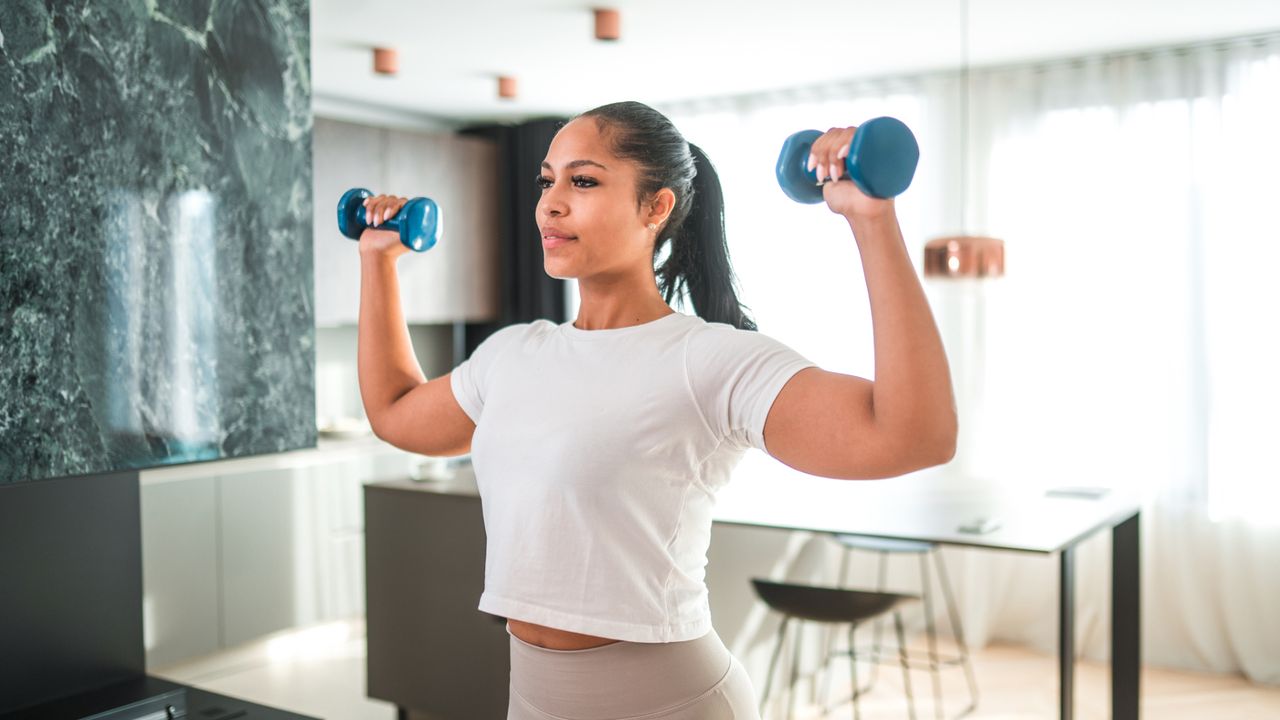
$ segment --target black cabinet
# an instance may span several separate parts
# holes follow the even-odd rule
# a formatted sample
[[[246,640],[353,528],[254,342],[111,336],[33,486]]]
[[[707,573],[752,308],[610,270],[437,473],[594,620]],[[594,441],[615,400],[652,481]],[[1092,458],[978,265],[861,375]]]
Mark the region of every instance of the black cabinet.
[[[368,696],[393,703],[408,712],[435,720],[501,720],[507,716],[509,677],[509,642],[504,619],[477,610],[484,583],[485,537],[481,505],[469,467],[460,471],[458,480],[451,483],[421,483],[408,480],[368,484],[364,486]]]

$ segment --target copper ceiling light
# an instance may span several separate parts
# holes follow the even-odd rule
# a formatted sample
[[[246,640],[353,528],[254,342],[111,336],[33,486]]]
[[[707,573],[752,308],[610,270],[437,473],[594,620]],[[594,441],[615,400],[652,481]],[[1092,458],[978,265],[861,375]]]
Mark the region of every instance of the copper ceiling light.
[[[924,276],[938,278],[996,278],[1004,276],[1004,242],[996,238],[963,234],[963,230],[967,224],[964,220],[967,210],[967,175],[969,103],[968,1],[961,0],[962,29],[961,40],[962,63],[960,129],[961,138],[960,175],[960,205],[962,216],[962,233],[958,235],[936,238],[927,242],[925,248]]]
[[[380,47],[373,50],[374,58],[373,65],[376,73],[387,75],[395,75],[398,71],[398,54],[396,50],[391,48],[382,48]]]
[[[932,239],[926,243],[925,252],[924,273],[926,277],[971,278],[1000,277],[1004,276],[1004,242],[997,238],[978,236],[952,236]]]
[[[499,98],[508,99],[514,99],[517,93],[516,78],[512,76],[500,76],[498,79],[498,94]]]
[[[595,20],[595,38],[599,40],[616,41],[620,39],[620,12],[615,9],[595,8],[594,12]]]

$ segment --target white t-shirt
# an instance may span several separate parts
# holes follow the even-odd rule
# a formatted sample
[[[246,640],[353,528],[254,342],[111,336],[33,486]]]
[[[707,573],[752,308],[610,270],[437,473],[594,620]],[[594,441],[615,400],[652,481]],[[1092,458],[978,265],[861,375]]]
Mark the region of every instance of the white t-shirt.
[[[712,629],[705,574],[715,494],[749,446],[764,449],[763,430],[767,414],[781,388],[798,371],[815,363],[767,335],[677,312],[637,326],[591,331],[543,320],[506,326],[489,336],[451,373],[451,386],[458,403],[476,424],[471,453],[487,536],[485,584],[477,609],[494,615],[602,637],[639,642],[668,642],[695,639]]]

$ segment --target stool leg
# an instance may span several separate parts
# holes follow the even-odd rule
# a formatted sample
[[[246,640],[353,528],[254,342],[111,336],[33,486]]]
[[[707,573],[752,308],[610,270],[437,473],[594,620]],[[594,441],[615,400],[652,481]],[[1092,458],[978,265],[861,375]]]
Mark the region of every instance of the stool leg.
[[[828,648],[824,657],[821,672],[823,681],[821,694],[823,714],[824,716],[829,713],[831,709],[830,700],[830,691],[831,677],[834,673],[830,672],[829,667],[830,661],[833,654],[830,650],[830,643],[828,643]],[[831,624],[826,627],[831,627],[835,624]],[[815,681],[814,685],[816,689],[817,684]],[[817,698],[814,699],[816,704]]]
[[[947,607],[950,621],[959,647],[962,665],[964,669],[970,696],[970,705],[960,716],[973,712],[976,708],[978,701],[978,690],[964,635],[960,616],[951,589],[941,549],[934,552],[935,559],[944,596],[944,601]]]
[[[903,671],[905,693],[907,698],[909,714],[910,720],[915,720],[914,702],[910,682],[910,675],[905,643],[905,634],[903,628],[903,624],[900,612],[894,611],[894,621],[900,652],[900,660]]]
[[[794,634],[794,644],[793,661],[791,665],[791,677],[787,695],[787,720],[793,720],[794,716],[795,695],[797,695],[796,688],[802,646],[803,634],[803,622],[797,619]]]
[[[882,615],[874,619],[873,630],[874,635],[871,656],[871,677],[866,690],[870,691],[874,685],[878,676],[878,668],[882,654],[882,635],[884,619]],[[887,567],[888,551],[880,551],[877,587],[877,592],[885,592],[887,581]]]
[[[942,692],[937,647],[936,628],[932,603],[932,597],[929,578],[928,553],[920,554],[921,590],[925,615],[926,633],[928,644],[929,664],[934,698],[935,716],[937,720],[943,720]]]
[[[824,624],[824,637],[822,659],[815,676],[815,680],[812,684],[812,690],[811,703],[816,704],[819,696],[816,675],[821,674],[823,681],[823,689],[821,696],[826,699],[829,688],[830,672],[829,668],[832,652],[833,624]],[[838,575],[837,588],[845,588],[848,562],[852,550],[845,547],[842,552],[841,565]],[[823,703],[824,715],[829,710],[824,699]]]
[[[766,682],[763,695],[761,699],[759,711],[763,717],[764,710],[769,694],[772,683],[775,668],[786,634],[786,629],[791,616],[784,616],[778,632],[778,637],[766,677]]]
[[[852,623],[849,632],[849,640],[852,686],[853,690],[852,697],[854,720],[861,720],[860,707],[860,692],[856,666],[857,661],[854,640],[854,634],[857,626]]]

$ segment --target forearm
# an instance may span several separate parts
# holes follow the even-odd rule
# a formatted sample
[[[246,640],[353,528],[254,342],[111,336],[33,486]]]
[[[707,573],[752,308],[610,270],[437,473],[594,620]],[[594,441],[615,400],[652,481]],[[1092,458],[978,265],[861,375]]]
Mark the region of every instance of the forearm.
[[[376,428],[382,415],[397,399],[426,381],[414,353],[400,303],[399,283],[394,258],[362,251],[359,319],[358,324],[358,376],[363,405],[371,424]]]
[[[848,218],[858,245],[870,298],[874,340],[875,374],[873,386],[873,409],[876,425],[891,437],[901,437],[930,450],[954,452],[957,420],[949,367],[940,334],[922,287],[911,261],[895,214],[891,211],[880,215]]]

